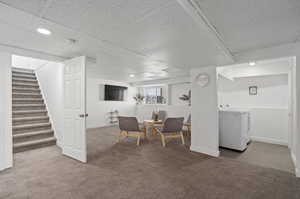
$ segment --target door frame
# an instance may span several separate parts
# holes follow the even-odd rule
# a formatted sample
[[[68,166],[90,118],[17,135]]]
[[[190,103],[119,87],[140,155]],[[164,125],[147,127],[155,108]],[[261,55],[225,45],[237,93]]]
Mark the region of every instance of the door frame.
[[[2,112],[4,113],[8,112],[4,116],[4,120],[7,125],[3,127],[3,139],[1,144],[3,144],[3,148],[2,150],[3,154],[0,154],[1,155],[3,155],[2,163],[0,161],[0,171],[9,168],[13,166],[13,154],[12,133],[12,66],[11,62],[12,56],[10,53],[0,53],[0,57],[1,61],[4,60],[4,69],[7,76],[7,81],[8,85],[5,92],[6,95],[4,95],[5,97],[4,101],[8,102],[7,103],[7,108]]]

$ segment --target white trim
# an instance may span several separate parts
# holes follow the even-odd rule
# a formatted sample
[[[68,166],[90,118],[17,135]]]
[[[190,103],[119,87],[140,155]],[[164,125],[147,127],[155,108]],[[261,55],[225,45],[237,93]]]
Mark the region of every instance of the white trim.
[[[195,146],[191,145],[190,150],[194,152],[204,153],[205,154],[215,157],[219,157],[220,153],[220,151],[218,150],[216,150],[206,147]]]
[[[279,145],[288,146],[288,142],[280,140],[270,138],[260,137],[254,136],[250,136],[251,140],[255,141],[269,143],[271,144],[275,144]]]
[[[291,151],[291,155],[292,161],[294,165],[295,169],[295,173],[296,177],[300,178],[300,171],[297,167],[297,164],[295,163],[297,163],[295,154]]]
[[[295,167],[296,169],[296,157],[294,153],[292,151],[291,153],[291,157]]]
[[[291,151],[291,157],[295,167],[296,169],[296,158],[295,154]]]
[[[7,88],[6,93],[4,90],[5,97],[4,95],[5,100],[3,101],[8,101],[7,111],[5,109],[3,113],[9,113],[3,117],[7,123],[7,125],[3,127],[3,140],[0,140],[3,145],[2,152],[4,153],[0,155],[3,155],[3,161],[0,160],[0,171],[9,168],[13,166],[13,154],[12,133],[12,74],[11,59],[11,55],[7,53],[2,57],[8,56],[9,60],[10,60],[7,66],[3,66],[8,68],[8,80],[9,84]],[[0,133],[0,138],[1,136],[1,131]],[[1,149],[0,148],[0,153],[1,153]]]
[[[295,168],[295,174],[297,178],[300,178],[300,172],[298,168]]]
[[[9,88],[9,97],[8,95],[9,101],[9,107],[8,114],[9,112],[8,119],[9,117],[8,122],[7,141],[7,146],[6,151],[7,157],[7,163],[8,167],[13,167],[13,143],[12,126],[12,66],[10,66],[9,73],[9,83],[10,81]]]
[[[42,96],[46,107],[47,113],[49,117],[50,122],[54,132],[54,135],[56,139],[57,140],[56,145],[61,148],[61,143],[60,136],[57,135],[57,133],[54,122],[53,121],[52,116],[50,110],[48,106],[47,100],[43,91],[42,84],[40,84],[39,77],[38,73],[36,71],[38,70],[34,70],[40,89],[41,93]],[[40,66],[39,69],[40,69],[45,66],[44,64],[41,68]]]

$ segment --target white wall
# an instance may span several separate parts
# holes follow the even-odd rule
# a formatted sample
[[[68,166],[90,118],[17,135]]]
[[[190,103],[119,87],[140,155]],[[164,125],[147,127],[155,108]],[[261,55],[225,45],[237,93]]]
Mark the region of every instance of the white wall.
[[[192,96],[192,101],[191,114],[192,118],[191,141],[191,150],[194,151],[204,153],[213,156],[219,156],[219,127],[217,96],[216,73],[216,67],[210,66],[212,67],[205,67],[191,70],[191,74],[192,90],[191,88]],[[201,73],[205,73],[209,75],[209,84],[205,87],[201,87],[197,83],[196,76]]]
[[[239,107],[248,108],[256,107],[271,108],[275,107],[282,108],[287,108],[288,106],[289,93],[288,84],[288,75],[286,74],[284,75],[280,75],[264,76],[256,77],[238,78],[233,81],[220,77],[218,80],[218,103],[224,105],[228,104],[232,107]],[[258,86],[257,95],[249,95],[249,86]]]
[[[291,105],[292,122],[291,139],[290,147],[291,151],[291,155],[296,168],[296,162],[297,144],[297,132],[298,132],[297,128],[298,123],[297,125],[297,92],[296,87],[297,89],[296,80],[296,59],[294,59],[294,64],[292,68],[291,75],[291,88],[290,88],[292,92]]]
[[[64,89],[63,72],[64,74],[63,68],[63,64],[54,62],[48,62],[44,65],[35,71],[39,82],[39,83],[48,111],[58,143],[57,141],[57,145],[61,146],[62,139],[64,126],[63,122],[64,108],[64,92],[63,87]]]
[[[189,83],[180,83],[176,84],[173,84],[169,85],[169,99],[170,97],[169,104],[172,105],[187,105],[188,103],[187,101],[183,101],[179,99],[183,94],[188,95],[189,91],[191,88],[191,84]]]
[[[11,118],[11,54],[7,53],[0,52],[0,170],[2,170],[8,168],[12,166],[12,141]]]
[[[12,55],[12,66],[14,67],[28,69],[35,70],[45,65],[45,64],[49,62],[47,60],[43,60],[35,58],[27,57],[16,55]]]
[[[119,115],[128,116],[136,116],[136,106],[135,102],[133,98],[136,93],[136,88],[129,85],[129,84],[125,83],[106,80],[95,78],[91,78],[87,77],[87,112],[89,115],[87,118],[87,128],[93,128],[107,126],[111,125],[109,122],[109,116],[108,112],[115,110],[119,110]],[[118,102],[114,101],[104,101],[99,99],[100,90],[99,86],[104,84],[108,84],[120,86],[124,86],[128,87],[127,94],[127,100]]]
[[[218,81],[218,103],[224,107],[228,104],[232,108],[248,109],[250,111],[251,123],[250,135],[252,140],[272,143],[277,144],[288,145],[288,109],[289,97],[288,74],[284,74],[280,75],[275,75],[254,77],[238,78],[233,81],[221,77]],[[258,86],[257,95],[249,95],[249,86]]]
[[[289,139],[288,130],[288,109],[284,108],[251,108],[250,110],[251,122],[250,136],[252,140],[257,141],[288,146],[288,137]]]

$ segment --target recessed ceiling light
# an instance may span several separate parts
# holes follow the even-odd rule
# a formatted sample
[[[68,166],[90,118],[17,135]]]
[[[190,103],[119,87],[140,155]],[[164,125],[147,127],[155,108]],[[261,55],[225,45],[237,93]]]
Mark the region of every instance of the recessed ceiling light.
[[[251,66],[255,66],[257,64],[254,62],[249,62],[250,67]]]
[[[37,32],[44,35],[51,35],[51,31],[47,29],[43,28],[37,28]]]
[[[136,76],[134,74],[130,74],[129,77],[133,77],[132,78]]]
[[[147,72],[145,72],[144,75],[146,77],[151,77],[155,76],[155,74]]]

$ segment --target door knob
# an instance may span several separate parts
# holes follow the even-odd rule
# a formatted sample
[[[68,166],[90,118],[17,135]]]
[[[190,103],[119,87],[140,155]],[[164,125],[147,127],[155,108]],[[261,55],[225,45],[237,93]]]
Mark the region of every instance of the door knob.
[[[84,118],[84,117],[88,117],[88,114],[80,114],[79,117]]]

